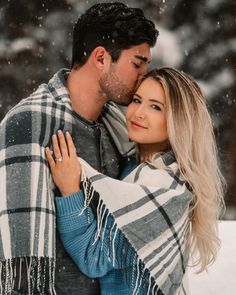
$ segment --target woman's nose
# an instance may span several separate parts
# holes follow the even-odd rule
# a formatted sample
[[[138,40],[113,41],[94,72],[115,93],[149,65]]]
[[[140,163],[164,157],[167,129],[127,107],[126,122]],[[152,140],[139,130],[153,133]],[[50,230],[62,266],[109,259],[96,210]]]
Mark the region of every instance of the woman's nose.
[[[143,106],[141,106],[136,110],[135,114],[136,118],[143,119],[145,118],[145,111]]]

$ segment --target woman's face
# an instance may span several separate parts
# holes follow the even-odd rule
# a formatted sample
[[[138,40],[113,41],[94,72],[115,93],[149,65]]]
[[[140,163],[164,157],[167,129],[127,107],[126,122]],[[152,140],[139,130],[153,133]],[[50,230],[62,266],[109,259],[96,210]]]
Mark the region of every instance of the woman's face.
[[[143,81],[137,90],[132,100],[127,109],[126,116],[127,125],[129,137],[131,140],[139,144],[144,144],[151,145],[155,146],[155,151],[162,151],[166,149],[168,145],[167,122],[166,115],[166,100],[163,89],[160,83],[153,79],[154,78],[149,77]]]

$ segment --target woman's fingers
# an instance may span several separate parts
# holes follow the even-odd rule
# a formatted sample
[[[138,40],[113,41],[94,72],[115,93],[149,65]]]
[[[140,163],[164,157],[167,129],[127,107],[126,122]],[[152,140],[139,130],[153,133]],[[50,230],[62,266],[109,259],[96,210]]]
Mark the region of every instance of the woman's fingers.
[[[59,147],[60,145],[61,154],[62,158],[67,158],[69,156],[69,152],[67,146],[67,145],[64,134],[63,133],[60,129],[58,132]]]
[[[52,137],[52,144],[54,156],[55,160],[61,159],[62,157],[61,151],[59,145],[57,135],[54,134]]]
[[[53,169],[55,165],[55,161],[54,160],[51,152],[49,148],[47,146],[45,150],[46,157],[49,163],[50,168]]]
[[[66,139],[65,136],[61,130],[60,129],[57,133],[57,135],[53,135],[52,138],[52,144],[54,156],[57,162],[58,161],[62,161],[62,159],[65,159],[69,157],[76,157],[76,150],[71,136],[68,131],[67,133],[66,131]]]
[[[72,139],[69,133],[66,134],[66,139],[62,131],[58,131],[58,135],[53,135],[52,140],[52,144],[54,155],[52,155],[50,149],[48,148],[45,149],[46,156],[48,160],[54,182],[60,191],[62,195],[69,195],[76,192],[80,191],[81,173],[81,167],[79,162],[76,156],[76,150]]]
[[[75,147],[71,136],[69,132],[66,132],[66,136],[67,144],[70,158],[71,157],[75,157],[77,156],[76,152],[76,148]]]
[[[66,135],[66,139],[69,152],[69,156],[72,157],[77,158],[77,153],[76,150],[73,140],[69,132],[67,130]],[[80,173],[80,175],[82,170],[80,161],[77,159],[78,167]]]

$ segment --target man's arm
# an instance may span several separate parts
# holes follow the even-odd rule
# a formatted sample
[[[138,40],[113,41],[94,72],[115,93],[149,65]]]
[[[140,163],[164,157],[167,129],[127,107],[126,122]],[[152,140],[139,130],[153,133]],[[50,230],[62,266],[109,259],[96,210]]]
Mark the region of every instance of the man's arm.
[[[50,177],[49,172],[44,155],[44,147],[42,146],[43,134],[40,132],[42,121],[38,119],[43,117],[30,111],[29,107],[23,106],[11,111],[3,121],[0,126],[0,176],[1,190],[0,199],[1,207],[0,216],[1,220],[0,233],[0,255],[2,270],[2,278],[1,282],[3,290],[18,290],[18,287],[27,293],[30,288],[35,288],[34,295],[43,291],[47,292],[52,286],[53,282],[52,278],[54,269],[55,257],[55,235],[54,230],[55,216]]]

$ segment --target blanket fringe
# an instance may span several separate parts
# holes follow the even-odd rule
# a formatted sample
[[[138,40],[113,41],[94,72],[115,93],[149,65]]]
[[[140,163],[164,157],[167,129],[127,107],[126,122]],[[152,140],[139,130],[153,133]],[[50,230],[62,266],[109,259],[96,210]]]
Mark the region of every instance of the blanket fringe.
[[[5,260],[0,262],[0,295],[10,295],[13,290],[16,291],[24,292],[24,294],[32,295],[41,294],[48,294],[52,295],[56,294],[55,287],[55,259],[46,257],[36,257],[19,257]]]
[[[132,288],[132,295],[146,295],[150,294],[155,295],[165,295],[157,284],[155,280],[151,275],[149,270],[144,268],[144,264],[139,258],[135,249],[134,248],[135,255],[131,259],[131,265],[133,265],[131,272],[124,272],[124,276],[128,285]],[[118,227],[116,223],[113,218],[113,222],[109,229],[109,246],[107,250],[108,258],[113,262],[113,266],[115,263],[119,263],[119,259],[116,258],[124,254],[121,253],[127,250],[132,247],[125,236],[124,237],[125,243],[121,246],[120,254],[115,246],[115,242],[118,236]],[[103,250],[104,239],[105,231],[107,228],[108,217],[113,215],[108,212],[108,210],[102,199],[99,197],[97,209],[97,231],[94,238],[93,245],[100,239],[101,245],[101,250]],[[93,198],[100,195],[96,192],[91,184],[90,180],[83,175],[83,182],[82,182],[84,194],[85,194],[84,207],[80,214],[82,214],[89,206]],[[120,268],[122,268],[122,262],[120,262]]]

